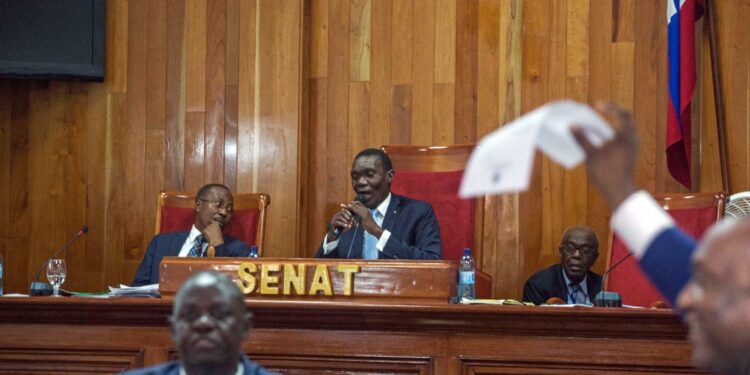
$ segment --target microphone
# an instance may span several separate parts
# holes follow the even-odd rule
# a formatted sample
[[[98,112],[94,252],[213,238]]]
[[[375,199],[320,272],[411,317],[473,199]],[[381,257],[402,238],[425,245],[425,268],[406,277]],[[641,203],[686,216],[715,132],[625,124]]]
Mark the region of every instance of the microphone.
[[[357,194],[355,198],[355,200],[360,202],[364,204],[366,200],[366,199],[363,194]],[[333,229],[333,234],[338,238],[341,232],[341,230],[338,226]],[[361,217],[355,214],[355,219],[358,224],[361,220]]]
[[[30,284],[29,293],[32,296],[48,296],[52,294],[53,290],[52,286],[46,282],[39,281],[41,273],[46,267],[49,261],[50,260],[55,258],[75,242],[80,237],[89,231],[88,225],[84,225],[74,237],[69,240],[49,258],[42,264],[36,275],[35,281]]]
[[[620,294],[616,292],[608,292],[604,289],[606,277],[620,264],[634,254],[629,252],[628,254],[624,256],[608,269],[604,274],[602,280],[602,290],[596,296],[594,300],[594,306],[599,307],[622,307],[622,300]]]

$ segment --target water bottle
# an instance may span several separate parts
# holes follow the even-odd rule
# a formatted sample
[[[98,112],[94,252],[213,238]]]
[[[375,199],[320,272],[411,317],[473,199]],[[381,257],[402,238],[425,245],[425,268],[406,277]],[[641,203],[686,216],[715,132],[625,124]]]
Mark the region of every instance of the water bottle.
[[[474,261],[472,257],[470,248],[464,248],[464,254],[461,259],[459,265],[458,298],[459,302],[466,298],[475,299],[475,274],[476,270]]]
[[[249,257],[252,258],[259,258],[258,249],[257,245],[253,245],[252,247],[251,245]]]
[[[3,294],[3,259],[1,255],[0,256],[0,296],[4,295]]]

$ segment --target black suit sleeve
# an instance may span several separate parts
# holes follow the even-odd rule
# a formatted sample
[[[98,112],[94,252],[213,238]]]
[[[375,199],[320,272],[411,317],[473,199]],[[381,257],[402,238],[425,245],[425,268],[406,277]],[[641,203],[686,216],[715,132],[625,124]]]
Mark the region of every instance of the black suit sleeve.
[[[142,260],[135,274],[135,276],[130,286],[140,286],[152,284],[152,277],[151,272],[153,268],[152,266],[154,261],[154,254],[157,248],[157,238],[155,235],[150,242]]]
[[[250,253],[250,249],[246,243],[240,240],[225,236],[225,242],[221,245],[216,246],[216,255],[220,254],[224,257],[248,257]]]
[[[524,287],[523,297],[523,301],[527,302],[531,302],[537,305],[545,303],[551,296],[547,290],[542,285],[538,285],[538,276],[536,279],[533,274],[526,283]]]
[[[323,247],[322,243],[315,254],[315,258],[340,258],[338,251],[338,247],[337,247],[326,254],[323,248]]]
[[[431,260],[438,260],[442,259],[442,249],[440,237],[440,230],[438,222],[431,205],[425,205],[425,213],[419,217],[415,225],[415,240],[413,245],[400,238],[392,232],[382,252],[383,258],[400,259]]]

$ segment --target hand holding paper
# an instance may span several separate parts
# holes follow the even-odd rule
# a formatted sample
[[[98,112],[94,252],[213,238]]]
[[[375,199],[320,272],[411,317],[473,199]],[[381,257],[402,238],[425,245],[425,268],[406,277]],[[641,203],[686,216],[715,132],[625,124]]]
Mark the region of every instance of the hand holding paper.
[[[586,105],[566,100],[551,103],[541,107],[513,121],[482,139],[471,156],[464,174],[460,190],[460,197],[468,197],[494,193],[501,193],[523,191],[528,188],[535,150],[538,148],[554,161],[569,169],[577,165],[585,159],[584,152],[574,138],[571,130],[573,126],[582,130],[592,145],[597,146],[614,137],[614,132],[605,120]]]

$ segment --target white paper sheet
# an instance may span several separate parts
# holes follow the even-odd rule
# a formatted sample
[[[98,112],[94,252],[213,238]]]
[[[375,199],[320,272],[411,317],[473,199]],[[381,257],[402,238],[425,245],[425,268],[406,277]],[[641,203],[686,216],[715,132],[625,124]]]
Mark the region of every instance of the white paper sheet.
[[[591,142],[597,145],[613,137],[614,133],[609,124],[588,106],[572,101],[565,100],[551,103],[534,110],[509,123],[481,140],[472,154],[465,170],[459,194],[462,198],[491,194],[525,191],[528,187],[535,154],[537,148],[553,160],[567,168],[574,167],[584,160],[585,154],[573,137],[571,128],[574,124],[584,129]]]

